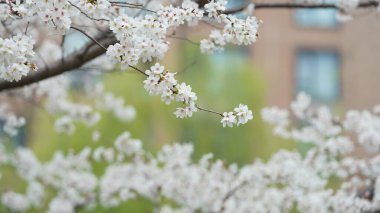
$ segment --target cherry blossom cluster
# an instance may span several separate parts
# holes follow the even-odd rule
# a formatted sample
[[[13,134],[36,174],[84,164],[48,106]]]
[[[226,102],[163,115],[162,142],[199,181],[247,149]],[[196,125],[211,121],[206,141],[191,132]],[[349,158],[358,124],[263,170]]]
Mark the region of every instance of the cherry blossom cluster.
[[[250,45],[257,41],[258,29],[259,25],[257,19],[254,17],[250,16],[244,20],[232,15],[220,15],[220,20],[225,23],[223,31],[217,30],[212,30],[210,34],[208,39],[203,39],[200,44],[201,52],[206,53],[212,53],[218,51],[222,51],[224,46],[228,43],[239,45]]]
[[[115,16],[114,10],[112,9],[111,4],[108,0],[89,1],[87,0],[61,0],[39,1],[32,1],[9,1],[11,6],[8,4],[4,4],[0,6],[2,10],[6,11],[4,16],[0,18],[5,20],[19,17],[31,19],[31,20],[36,19],[43,23],[55,33],[60,34],[65,34],[70,28],[74,20],[84,12],[87,18],[94,19],[101,18],[105,19],[112,15]]]
[[[349,110],[346,114],[344,119],[334,116],[329,108],[325,106],[315,107],[312,106],[311,98],[306,93],[300,93],[291,105],[291,111],[298,120],[310,122],[310,125],[300,128],[290,128],[289,111],[275,107],[267,108],[262,110],[262,116],[265,121],[274,126],[274,133],[283,137],[292,139],[306,143],[310,143],[318,145],[323,144],[326,138],[331,138],[339,136],[345,131],[355,133],[358,138],[358,142],[363,148],[369,152],[376,152],[380,151],[380,107],[376,106],[372,111],[364,110],[366,111]],[[339,143],[338,147],[332,149],[352,150],[352,144],[346,141],[348,143]]]
[[[160,95],[162,100],[167,104],[169,104],[174,100],[181,103],[185,105],[185,107],[178,107],[174,113],[177,118],[184,118],[191,117],[198,109],[205,110],[201,108],[197,107],[196,102],[198,98],[196,94],[192,90],[191,86],[184,83],[178,83],[176,79],[174,78],[176,73],[172,73],[164,70],[166,69],[158,63],[157,63],[144,73],[148,76],[144,81],[144,87],[150,95]],[[235,124],[239,125],[247,123],[249,120],[253,119],[252,111],[248,109],[248,106],[240,104],[239,107],[235,107],[234,112],[226,112],[220,115],[224,116],[221,121],[223,127],[227,126],[231,127]]]
[[[20,34],[7,39],[0,38],[0,78],[9,81],[19,81],[22,77],[27,75],[30,70],[36,70],[37,66],[29,61],[34,57],[33,47],[34,41],[31,37]]]
[[[55,78],[48,79],[24,88],[20,91],[14,94],[27,102],[40,106],[44,110],[45,110],[51,115],[57,117],[54,124],[55,130],[59,133],[63,133],[71,135],[75,132],[75,124],[79,122],[84,124],[90,127],[94,127],[101,119],[101,112],[112,112],[116,118],[123,122],[130,122],[136,118],[136,111],[134,107],[126,104],[124,98],[115,96],[113,93],[106,91],[101,83],[94,84],[91,80],[84,85],[85,92],[89,100],[79,102],[71,99],[69,91],[70,83],[71,81],[63,76]],[[25,119],[16,117],[16,115],[8,112],[5,107],[0,109],[0,118],[5,120],[4,130],[11,136],[15,136],[18,132],[18,128],[22,127],[25,123]],[[95,139],[101,136],[94,136]]]
[[[314,147],[307,152],[306,158],[309,162],[318,159],[314,164],[316,170],[325,177],[334,176],[341,177],[343,181],[342,188],[345,190],[352,190],[352,187],[361,187],[378,178],[380,174],[378,168],[375,168],[380,159],[378,155],[371,157],[374,154],[378,154],[380,150],[380,142],[379,125],[380,119],[379,106],[377,106],[371,111],[363,111],[349,110],[343,119],[333,115],[330,109],[325,106],[313,106],[310,97],[304,93],[300,93],[291,105],[291,111],[296,118],[306,124],[301,127],[292,127],[289,118],[290,111],[276,107],[267,108],[262,111],[263,120],[274,126],[274,134],[278,135],[284,138],[312,145]],[[369,157],[362,159],[356,159],[350,155],[354,150],[355,144],[359,145],[367,152]],[[348,133],[356,135],[357,142],[353,142],[353,138],[347,136]],[[366,177],[365,179],[361,175]]]
[[[3,57],[4,63],[0,70],[0,77],[9,81],[18,81],[28,74],[30,69],[37,69],[36,65],[28,61],[37,61],[39,66],[48,69],[47,62],[55,62],[60,59],[49,60],[55,55],[65,57],[59,45],[54,45],[54,53],[44,53],[52,50],[46,50],[44,43],[38,45],[38,56],[34,58],[33,46],[34,42],[28,35],[28,29],[36,40],[46,39],[43,33],[47,31],[55,36],[67,35],[70,28],[76,29],[81,32],[80,26],[86,26],[96,29],[83,34],[89,37],[97,30],[111,30],[118,42],[107,47],[106,55],[114,62],[121,64],[123,68],[137,65],[140,61],[147,62],[157,59],[162,59],[169,49],[169,42],[167,38],[175,34],[175,30],[180,26],[186,24],[190,26],[197,25],[199,21],[206,19],[216,19],[225,25],[223,32],[215,30],[211,32],[210,39],[201,41],[201,52],[211,53],[217,50],[223,50],[223,46],[228,43],[249,45],[256,41],[258,23],[253,16],[242,20],[231,15],[222,15],[228,1],[211,1],[202,8],[194,1],[187,0],[169,5],[160,4],[150,7],[140,8],[140,13],[132,13],[119,7],[134,7],[138,8],[144,5],[144,1],[135,3],[119,2],[113,2],[106,0],[95,1],[81,0],[55,0],[51,1],[7,1],[0,5],[1,10],[6,11],[6,15],[2,16],[2,22],[19,24],[26,27],[25,31],[9,39],[1,39],[5,44],[0,46],[7,57]],[[58,132],[73,134],[75,130],[74,122],[78,121],[83,122],[89,126],[94,126],[100,118],[94,107],[87,104],[73,102],[66,91],[70,85],[59,80],[50,80],[41,82],[24,90],[24,96],[42,97],[44,106],[50,114],[58,116],[55,127]],[[180,118],[190,117],[198,109],[195,103],[197,96],[191,90],[191,86],[184,83],[177,84],[173,74],[165,72],[165,76],[152,75],[148,78],[151,83],[145,82],[146,87],[160,85],[160,88],[153,94],[160,94],[163,100],[168,104],[173,100],[184,103],[184,107],[178,108],[174,115]],[[113,111],[114,115],[124,121],[131,121],[135,114],[133,107],[125,106],[123,100],[109,93],[101,92],[99,101],[104,103],[96,103],[96,107],[108,111]],[[98,66],[103,68],[107,63],[98,63]],[[41,29],[37,28],[41,23],[45,23]],[[150,94],[154,89],[149,88]],[[51,42],[46,45],[52,47]],[[240,125],[244,122],[236,122]]]
[[[130,132],[125,132],[115,139],[113,146],[107,147],[102,146],[92,149],[87,147],[77,153],[72,152],[64,153],[57,151],[49,162],[40,162],[31,150],[20,148],[13,153],[8,151],[0,143],[0,166],[12,166],[17,174],[27,182],[28,186],[25,192],[6,191],[1,196],[1,201],[7,210],[14,212],[25,212],[32,208],[40,209],[48,202],[48,212],[53,213],[58,212],[71,213],[81,210],[90,210],[98,206],[107,209],[121,205],[126,202],[141,197],[154,203],[154,212],[172,212],[292,212],[296,210],[300,212],[370,212],[380,209],[380,155],[366,158],[359,158],[351,156],[353,141],[342,134],[323,138],[302,155],[296,151],[281,150],[276,153],[265,163],[259,159],[250,164],[239,167],[235,164],[227,164],[222,160],[214,159],[212,154],[205,154],[197,161],[192,159],[193,145],[184,143],[165,145],[156,155],[145,151],[140,140],[132,138]],[[287,125],[284,120],[287,116],[284,110],[272,107],[263,112],[263,118],[272,124]],[[340,178],[341,184],[336,188],[331,188],[328,180],[332,177]],[[373,198],[369,198],[359,192],[364,187],[371,187]],[[93,166],[106,165],[101,173],[94,174]],[[53,188],[55,192],[51,199],[45,195],[48,188]],[[317,124],[308,119],[309,125],[304,128],[319,128]],[[276,117],[280,117],[282,121],[277,122]]]
[[[233,112],[225,112],[223,113],[223,117],[221,121],[221,122],[225,128],[226,126],[230,127],[233,127],[233,125],[237,124],[238,127],[240,124],[244,124],[248,122],[249,120],[253,119],[252,111],[248,109],[248,106],[241,104],[239,106],[235,108]]]
[[[202,39],[200,44],[201,52],[204,53],[211,54],[215,52],[220,52],[224,50],[224,46],[226,45],[226,42],[220,30],[212,30],[210,34],[208,39]]]
[[[213,18],[219,18],[222,12],[226,10],[227,1],[225,0],[212,0],[210,1],[205,6],[205,10],[208,14],[208,17]]]
[[[55,33],[60,34],[65,34],[72,24],[71,13],[76,11],[72,10],[71,11],[71,7],[67,0],[53,0],[51,1],[26,1],[25,5],[24,5],[27,10],[25,16],[34,17],[38,17],[38,19],[44,22],[49,28],[54,30]],[[78,12],[75,13],[78,14]]]
[[[191,86],[184,83],[179,84],[174,77],[176,73],[172,73],[164,70],[166,69],[158,63],[157,63],[144,73],[148,76],[144,82],[144,87],[150,95],[160,95],[162,100],[167,104],[169,104],[174,100],[178,102],[182,103],[187,107],[179,107],[174,114],[179,118],[191,117],[193,113],[197,111],[197,109],[195,101],[197,100],[197,96],[192,90]]]
[[[140,59],[144,62],[150,61],[154,58],[162,59],[169,48],[169,42],[165,40],[169,30],[187,22],[191,25],[196,24],[203,16],[203,11],[198,9],[198,4],[189,0],[183,2],[181,9],[171,6],[163,7],[155,13],[143,16],[133,17],[126,15],[119,16],[110,22],[110,28],[115,34],[117,38],[120,42],[109,47],[107,51],[107,55],[117,62],[126,65],[136,65]]]
[[[168,49],[168,43],[164,39],[166,33],[167,27],[164,23],[161,23],[152,16],[148,16],[145,18],[132,18],[128,16],[120,16],[110,23],[110,29],[114,32],[120,43],[110,46],[107,51],[107,55],[109,56],[117,62],[127,65],[136,65],[139,61],[140,57],[144,62],[151,61],[153,57],[162,58]]]
[[[78,7],[88,15],[92,18],[97,19],[101,18],[106,19],[112,16],[112,12],[115,13],[115,12],[111,6],[111,4],[109,0],[95,0],[97,1],[91,0],[76,0],[72,1],[68,1],[73,5],[75,5]]]

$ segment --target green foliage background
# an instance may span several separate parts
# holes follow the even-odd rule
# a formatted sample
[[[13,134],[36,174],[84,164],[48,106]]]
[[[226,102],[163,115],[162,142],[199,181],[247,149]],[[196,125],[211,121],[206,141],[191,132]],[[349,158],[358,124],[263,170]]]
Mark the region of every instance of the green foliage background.
[[[247,124],[237,128],[223,128],[217,115],[201,112],[197,112],[192,118],[183,120],[175,118],[173,113],[177,105],[173,103],[168,106],[160,100],[160,97],[150,97],[144,89],[142,82],[145,77],[131,70],[107,74],[103,79],[106,89],[119,96],[123,96],[128,104],[134,105],[138,114],[136,120],[130,123],[122,123],[110,113],[103,113],[101,121],[95,128],[101,132],[101,138],[99,142],[95,143],[91,141],[92,130],[78,124],[76,133],[72,136],[68,136],[55,133],[53,126],[54,120],[44,110],[36,109],[31,122],[28,126],[27,142],[41,161],[49,160],[57,149],[65,151],[72,150],[77,151],[87,146],[94,147],[99,145],[112,146],[114,139],[124,131],[130,131],[133,137],[141,139],[145,148],[153,152],[157,151],[164,144],[178,142],[186,142],[193,143],[195,148],[194,159],[198,159],[202,155],[210,152],[214,153],[215,158],[223,159],[228,163],[236,163],[240,165],[252,162],[255,158],[267,159],[276,151],[282,148],[292,148],[293,144],[288,141],[284,141],[272,136],[270,127],[264,125],[260,117],[260,110],[264,105],[264,94],[266,86],[262,75],[250,62],[246,50],[229,48],[226,52],[208,57],[199,54],[198,48],[191,45],[184,45],[173,53],[163,63],[170,72],[178,72],[177,79],[190,84],[198,96],[198,105],[221,112],[230,111],[240,103],[247,104],[254,113],[254,119]],[[132,200],[115,209],[106,212],[152,212],[153,207],[147,200],[141,199]],[[0,191],[11,189],[22,192],[25,188],[25,183],[13,176],[9,169],[4,169],[0,185]],[[93,169],[100,175],[104,168],[99,166]],[[104,209],[98,208],[90,212],[104,212]],[[75,98],[80,100],[80,95],[73,91]]]

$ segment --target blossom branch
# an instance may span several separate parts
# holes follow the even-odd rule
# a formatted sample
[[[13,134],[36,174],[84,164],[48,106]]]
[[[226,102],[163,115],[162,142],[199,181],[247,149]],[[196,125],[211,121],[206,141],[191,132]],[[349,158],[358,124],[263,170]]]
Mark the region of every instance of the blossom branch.
[[[259,3],[255,4],[255,10],[264,9],[341,9],[335,4],[315,4],[295,3]],[[375,0],[359,3],[358,8],[375,8],[379,6],[379,2]],[[236,13],[241,12],[246,9],[248,5],[244,5],[244,6],[226,10],[222,13],[227,14],[232,14]]]
[[[218,112],[207,109],[200,107],[197,105],[194,106],[198,109],[198,110],[211,113],[219,115],[223,117],[223,114]]]
[[[113,44],[117,42],[116,37],[106,37],[106,35],[101,35],[98,39],[94,39],[102,46],[93,46],[91,42],[85,46],[78,51],[71,54],[63,61],[59,59],[50,66],[49,69],[44,69],[38,72],[29,75],[16,82],[0,81],[0,91],[3,91],[11,89],[17,88],[38,82],[45,79],[59,75],[66,72],[72,71],[80,67],[89,61],[90,61],[105,53],[108,46]]]
[[[84,15],[88,18],[95,21],[111,21],[107,19],[98,18],[100,19],[97,18],[94,18],[90,16],[79,8],[79,7],[72,3],[73,2],[68,1],[69,4],[78,10]]]

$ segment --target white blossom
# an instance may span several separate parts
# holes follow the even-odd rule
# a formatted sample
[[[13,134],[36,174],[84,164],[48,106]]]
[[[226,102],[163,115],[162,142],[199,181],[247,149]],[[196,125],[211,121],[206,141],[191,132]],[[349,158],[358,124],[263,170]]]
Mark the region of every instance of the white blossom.
[[[236,116],[232,113],[234,112],[225,112],[223,113],[223,117],[221,121],[222,125],[223,123],[223,127],[229,126],[227,127],[233,127],[234,123],[235,125],[237,121],[236,120]]]
[[[205,11],[207,12],[209,17],[217,18],[220,14],[220,13],[226,9],[227,1],[225,0],[212,0],[203,7],[205,7]]]
[[[58,198],[56,198],[52,200],[49,205],[48,213],[73,213],[75,212],[73,204],[68,201],[64,199]]]
[[[253,119],[252,111],[248,109],[248,106],[246,105],[240,104],[239,106],[234,109],[236,116],[238,119],[237,125],[239,126],[239,124],[244,124],[248,122],[249,120]]]
[[[353,10],[357,8],[360,2],[359,0],[337,0],[336,3],[337,7],[338,7],[345,11],[349,11]]]
[[[239,19],[234,16],[228,16],[225,20],[226,24],[224,28],[223,35],[225,39],[225,41],[231,43],[239,45],[248,45],[252,44],[256,41],[257,37],[258,27],[259,27],[257,19],[254,17],[249,17],[245,20]]]
[[[60,133],[65,133],[69,135],[73,134],[75,130],[75,127],[71,118],[66,116],[64,116],[55,122],[55,130]]]
[[[2,203],[4,206],[12,211],[17,212],[23,212],[27,211],[30,207],[30,205],[29,201],[27,197],[21,194],[13,192],[10,191],[3,194],[1,198]]]
[[[34,55],[33,49],[34,41],[31,37],[20,34],[7,39],[0,38],[0,53],[2,57],[0,59],[0,78],[1,78],[7,81],[19,81],[22,77],[27,75],[30,70],[35,70],[37,69],[36,65],[32,64],[30,61]]]

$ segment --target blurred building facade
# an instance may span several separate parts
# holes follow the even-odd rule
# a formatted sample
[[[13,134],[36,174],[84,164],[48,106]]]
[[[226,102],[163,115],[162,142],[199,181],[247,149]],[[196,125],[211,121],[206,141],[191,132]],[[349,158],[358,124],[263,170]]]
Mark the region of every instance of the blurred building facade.
[[[287,106],[300,90],[312,95],[315,101],[325,104],[342,106],[346,109],[361,109],[368,108],[380,103],[380,53],[380,16],[375,8],[370,9],[362,9],[355,14],[352,21],[345,23],[339,23],[336,18],[337,11],[333,9],[302,9],[297,10],[283,9],[275,9],[257,10],[254,15],[265,22],[260,26],[258,41],[252,46],[251,57],[256,69],[264,73],[267,83],[267,104],[272,105]]]

